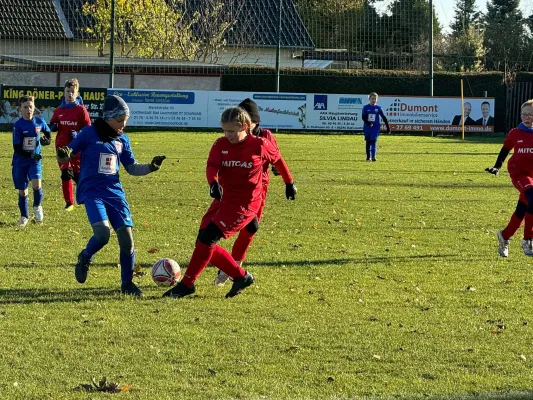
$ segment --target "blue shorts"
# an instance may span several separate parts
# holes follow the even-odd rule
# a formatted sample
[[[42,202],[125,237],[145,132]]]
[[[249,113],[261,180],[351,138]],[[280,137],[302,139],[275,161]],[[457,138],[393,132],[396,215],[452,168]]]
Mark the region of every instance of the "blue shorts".
[[[111,198],[100,198],[85,200],[84,204],[88,219],[91,225],[100,222],[108,220],[115,231],[120,228],[126,226],[132,227],[133,225],[129,205],[124,198],[116,197]]]
[[[13,163],[12,168],[12,176],[15,188],[15,189],[20,190],[27,190],[29,181],[35,179],[42,179],[42,162],[40,161],[37,162],[32,160],[24,160],[24,162],[19,162]]]

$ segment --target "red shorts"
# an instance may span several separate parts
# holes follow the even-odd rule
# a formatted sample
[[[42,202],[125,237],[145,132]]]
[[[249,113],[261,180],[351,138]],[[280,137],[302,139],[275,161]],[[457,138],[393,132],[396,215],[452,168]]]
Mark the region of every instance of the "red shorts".
[[[58,162],[59,167],[61,171],[65,170],[71,167],[74,173],[75,174],[79,174],[80,170],[80,154],[78,153],[74,155],[73,155],[68,162]]]
[[[512,182],[515,187],[520,193],[520,201],[526,204],[528,203],[528,202],[524,194],[525,192],[526,191],[533,188],[533,177],[524,175],[510,175]]]

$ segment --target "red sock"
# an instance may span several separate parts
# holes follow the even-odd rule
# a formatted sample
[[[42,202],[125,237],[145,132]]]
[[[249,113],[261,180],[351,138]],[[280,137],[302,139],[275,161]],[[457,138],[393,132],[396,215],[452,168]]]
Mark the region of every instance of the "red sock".
[[[503,238],[507,240],[514,236],[520,227],[522,223],[523,219],[518,218],[514,212],[509,222],[502,232],[502,234]]]
[[[237,261],[245,261],[247,251],[253,239],[254,235],[249,233],[246,229],[240,231],[238,236],[234,243],[232,250],[232,254],[233,258]]]
[[[214,245],[215,249],[211,258],[210,262],[216,267],[225,273],[229,276],[234,279],[240,278],[245,276],[245,272],[238,264],[230,254],[225,249],[218,245]]]
[[[63,180],[62,183],[62,188],[64,199],[66,203],[74,204],[73,191],[73,187],[72,180],[68,179],[70,180]]]
[[[194,283],[210,261],[211,258],[215,250],[215,245],[207,245],[197,241],[192,255],[188,266],[184,274],[184,276],[181,282],[188,287],[192,287]]]
[[[526,212],[525,216],[524,231],[524,239],[533,239],[533,214]]]

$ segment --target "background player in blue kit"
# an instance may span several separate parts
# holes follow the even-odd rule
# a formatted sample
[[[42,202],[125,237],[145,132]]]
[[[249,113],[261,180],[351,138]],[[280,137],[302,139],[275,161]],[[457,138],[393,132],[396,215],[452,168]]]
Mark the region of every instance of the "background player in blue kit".
[[[390,129],[388,121],[381,108],[381,107],[376,104],[378,99],[378,93],[372,92],[369,96],[369,104],[365,105],[362,110],[362,118],[364,122],[363,131],[366,143],[366,161],[377,161],[376,157],[377,147],[377,141],[380,134],[380,116],[382,119],[386,126],[387,133],[390,133]]]
[[[128,203],[119,178],[120,163],[129,174],[139,176],[146,175],[159,169],[166,156],[155,156],[150,164],[137,164],[128,137],[122,133],[129,116],[129,108],[120,96],[107,96],[104,101],[103,118],[98,118],[93,125],[83,128],[75,139],[68,145],[57,149],[58,162],[67,162],[72,154],[81,153],[81,165],[76,194],[77,204],[84,204],[88,218],[93,230],[93,235],[89,240],[85,248],[79,255],[75,270],[75,277],[79,283],[85,283],[93,255],[107,244],[111,235],[110,226],[115,230],[118,240],[120,251],[121,276],[122,282],[121,289],[122,293],[137,296],[143,296],[142,291],[132,282],[135,256],[132,228],[133,224]]]
[[[41,145],[49,145],[51,136],[49,127],[43,119],[39,117],[34,117],[35,106],[34,101],[34,97],[26,95],[19,99],[19,105],[22,116],[13,126],[13,143],[14,153],[12,161],[12,173],[15,189],[17,189],[19,194],[18,204],[21,216],[17,224],[22,227],[26,226],[29,220],[28,182],[31,180],[33,192],[33,209],[36,222],[42,222],[44,217],[42,205],[43,193],[41,182],[42,176],[42,162]]]

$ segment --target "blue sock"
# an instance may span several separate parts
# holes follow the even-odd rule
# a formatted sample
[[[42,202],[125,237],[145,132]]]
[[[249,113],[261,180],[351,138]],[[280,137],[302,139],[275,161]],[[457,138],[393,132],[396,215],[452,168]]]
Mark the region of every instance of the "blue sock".
[[[375,140],[371,147],[371,153],[372,159],[375,159],[376,158],[377,148],[377,143]]]
[[[23,217],[29,218],[29,203],[28,196],[21,196],[19,193],[18,201],[18,205],[20,212],[21,216],[25,216]]]
[[[135,261],[135,250],[130,254],[125,253],[127,252],[120,251],[120,255],[121,275],[122,285],[131,283],[133,278],[133,274]]]
[[[43,196],[44,198],[43,192],[43,188],[41,187],[38,189],[33,191],[33,206],[36,207],[40,206],[43,202]]]
[[[104,244],[103,244],[96,239],[93,235],[89,240],[84,251],[87,258],[92,258],[92,256],[102,248],[104,247]]]

